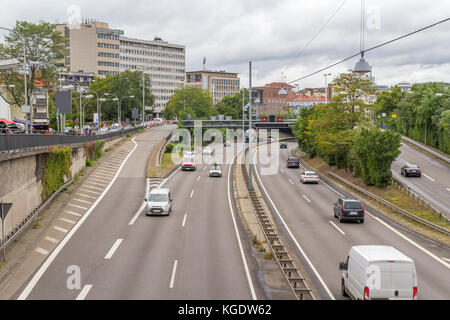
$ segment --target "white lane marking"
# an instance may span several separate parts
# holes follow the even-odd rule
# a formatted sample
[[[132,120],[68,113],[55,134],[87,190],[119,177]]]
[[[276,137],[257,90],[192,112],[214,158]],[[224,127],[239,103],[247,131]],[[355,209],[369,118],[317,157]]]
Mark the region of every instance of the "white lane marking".
[[[192,190],[190,196],[190,198],[192,198],[194,193],[194,190]]]
[[[116,251],[123,240],[124,239],[117,239],[116,241],[111,248],[107,254],[104,258],[105,259],[111,259],[111,258],[115,252]]]
[[[238,243],[246,275],[247,279],[250,289],[252,297],[253,300],[257,300],[257,298],[251,277],[249,271],[248,266],[245,255],[243,249],[236,222],[235,215],[231,200],[230,191],[230,174],[232,170],[230,169],[228,172],[227,190],[229,206],[230,208],[230,214],[232,218],[236,236]],[[235,160],[239,153],[236,153],[236,154],[233,159],[232,164]]]
[[[178,262],[176,259],[174,262],[172,274],[169,286],[169,288],[173,288],[174,284],[176,271]]]
[[[93,182],[97,180],[92,181],[94,180],[92,179],[91,178],[86,181],[90,184],[91,184],[103,186],[103,187],[107,185],[107,183],[103,183]]]
[[[48,255],[49,251],[41,248],[39,247],[35,249],[35,251],[44,255]]]
[[[342,235],[346,235],[345,232],[340,229],[334,222],[330,220],[329,223],[335,227]]]
[[[329,296],[332,300],[336,300],[335,299],[329,288],[326,285],[323,279],[320,275],[317,270],[314,266],[311,261],[302,248],[285,221],[278,210],[267,191],[259,176],[258,170],[255,170],[258,179],[263,189],[274,209],[284,226],[288,232],[288,233],[293,240],[296,246],[303,256],[314,273],[325,290]],[[257,151],[254,154],[254,161],[253,161],[256,165],[256,156],[259,150],[255,150]]]
[[[146,203],[144,200],[141,206],[133,217],[130,221],[128,225],[132,226],[140,215],[146,204]],[[146,198],[149,193],[150,185],[150,178],[146,178],[146,186],[145,193],[144,197]]]
[[[69,232],[68,231],[67,229],[56,226],[53,227],[53,228],[58,231],[65,233]]]
[[[446,258],[442,257],[442,259],[448,262],[450,262],[450,258]]]
[[[159,188],[162,188],[163,185],[179,171],[181,170],[181,166],[176,170],[167,178],[163,180],[159,186]]]
[[[98,198],[96,197],[95,197],[81,193],[77,193],[78,196],[80,196],[96,200]]]
[[[90,285],[85,285],[79,295],[77,296],[76,300],[85,300],[86,297],[90,290],[91,290],[92,286],[92,285],[88,284]]]
[[[436,182],[436,180],[424,173],[422,173],[424,176],[433,182]]]
[[[187,218],[187,214],[185,214],[184,217],[182,224],[182,227],[185,227],[186,220]]]
[[[71,224],[75,224],[76,222],[77,221],[69,220],[71,219],[61,218],[57,218],[60,220]]]
[[[90,190],[82,188],[80,188],[81,191],[88,192],[93,194],[97,194],[97,195],[102,193],[99,192]]]
[[[60,243],[41,266],[19,296],[17,300],[25,300],[31,292],[41,278],[42,276],[63,248],[88,217],[109,190],[119,175],[122,169],[126,162],[136,149],[138,144],[133,140],[135,139],[133,136],[132,140],[135,145],[123,162],[117,171],[117,172],[109,184],[98,198],[84,215]],[[53,227],[58,231],[57,227]]]
[[[58,240],[57,239],[52,237],[46,236],[45,239],[53,243],[57,243],[60,241]]]
[[[73,198],[73,200],[89,204],[93,203],[91,202],[93,201],[88,201],[77,198]]]
[[[449,190],[450,192],[450,188],[446,188],[448,192]]]
[[[105,189],[96,187],[86,184],[82,186],[97,190],[102,191]]]
[[[70,203],[67,205],[78,208],[85,210],[86,210],[89,208],[81,206],[80,206]]]
[[[294,182],[289,178],[288,177],[289,182],[294,185]]]
[[[83,215],[72,211],[66,210],[63,211],[65,212],[72,215],[79,217],[80,217]]]
[[[312,203],[312,202],[306,195],[302,195],[302,196],[307,202]]]
[[[284,173],[284,170],[282,169],[279,170],[283,173]]]
[[[198,176],[197,181],[199,181],[201,176]]]
[[[370,213],[366,210],[366,214],[367,212],[371,217],[375,219],[382,224],[387,228],[398,235],[405,240],[410,243],[429,256],[434,259],[438,262],[442,264],[449,269],[450,269],[450,264],[441,259],[437,256],[431,252],[427,250],[403,234],[387,224],[387,223]]]

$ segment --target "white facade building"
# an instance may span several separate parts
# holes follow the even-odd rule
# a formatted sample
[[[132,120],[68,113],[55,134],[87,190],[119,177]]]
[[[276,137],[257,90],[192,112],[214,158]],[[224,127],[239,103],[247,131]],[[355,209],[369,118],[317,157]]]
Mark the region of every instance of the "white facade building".
[[[163,41],[159,38],[156,38],[152,41],[142,40],[125,37],[120,37],[120,71],[131,70],[141,70],[150,75],[151,83],[151,92],[155,97],[154,108],[153,112],[158,115],[166,106],[176,88],[181,87],[185,85],[185,46],[173,44]]]

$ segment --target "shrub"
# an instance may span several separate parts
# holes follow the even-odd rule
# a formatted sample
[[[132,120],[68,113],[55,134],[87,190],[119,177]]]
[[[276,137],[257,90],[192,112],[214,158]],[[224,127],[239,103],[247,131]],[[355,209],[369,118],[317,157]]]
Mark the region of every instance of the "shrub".
[[[137,132],[138,133],[142,133],[142,129],[138,129]]]
[[[46,199],[51,196],[51,194],[58,190],[61,186],[65,183],[66,179],[70,179],[71,175],[70,169],[72,158],[72,148],[68,147],[55,147],[46,155],[45,160],[42,182],[43,188],[43,198]]]
[[[88,167],[92,167],[93,166],[93,162],[91,160],[87,159],[86,160],[86,166]]]
[[[165,153],[170,153],[172,152],[174,147],[175,147],[175,144],[174,143],[171,143],[167,144],[165,149]]]

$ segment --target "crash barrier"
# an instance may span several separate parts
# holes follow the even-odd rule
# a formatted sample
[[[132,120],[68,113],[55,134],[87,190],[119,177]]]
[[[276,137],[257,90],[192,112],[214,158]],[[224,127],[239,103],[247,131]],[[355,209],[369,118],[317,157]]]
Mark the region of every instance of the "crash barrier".
[[[418,142],[410,138],[403,136],[402,137],[402,141],[403,139],[406,143],[411,144],[418,148],[422,151],[446,163],[446,164],[450,164],[450,158],[446,156],[442,153],[434,150],[421,143]]]
[[[394,211],[404,215],[411,219],[424,225],[434,230],[442,233],[446,235],[450,235],[450,231],[442,227],[430,222],[402,209],[397,206],[366,190],[350,182],[345,179],[334,173],[329,171],[328,174],[333,177],[342,182],[353,189],[365,195],[375,201],[393,210]]]
[[[45,134],[0,134],[0,153],[7,152],[12,152],[27,149],[32,149],[57,145],[62,145],[81,144],[92,141],[109,139],[126,135],[130,133],[133,133],[142,128],[142,126],[138,126],[127,129],[124,129],[104,134],[90,135],[71,135],[53,134],[49,135]]]

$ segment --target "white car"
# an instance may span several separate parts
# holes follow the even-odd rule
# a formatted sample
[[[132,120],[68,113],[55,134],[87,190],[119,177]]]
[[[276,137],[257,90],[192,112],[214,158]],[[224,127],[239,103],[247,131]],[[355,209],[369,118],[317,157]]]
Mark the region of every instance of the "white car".
[[[172,210],[172,196],[169,189],[165,188],[156,188],[151,191],[145,201],[147,203],[146,210],[146,215],[169,215]]]
[[[319,180],[318,174],[312,171],[303,171],[300,176],[300,182],[305,183],[313,183],[318,184]]]
[[[222,170],[220,166],[216,164],[215,164],[210,167],[209,174],[210,177],[222,177]]]
[[[213,149],[209,147],[205,147],[202,152],[203,155],[212,155],[214,154],[214,150]]]
[[[418,281],[414,261],[392,246],[366,245],[360,246],[353,246],[350,250],[346,261],[340,263],[339,268],[342,272],[341,284],[342,294],[356,300],[416,300],[418,297]]]

